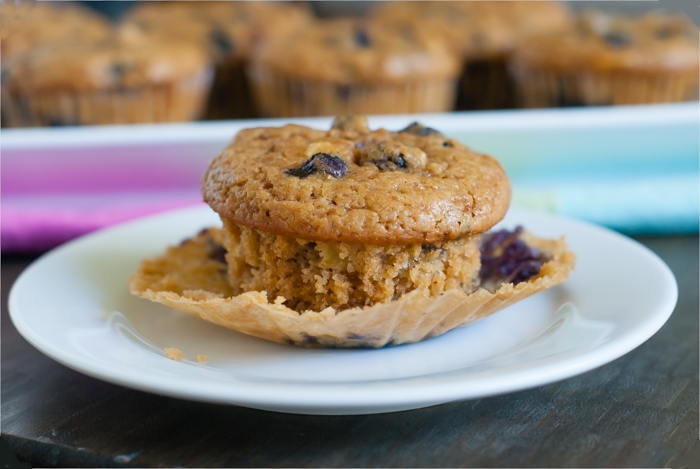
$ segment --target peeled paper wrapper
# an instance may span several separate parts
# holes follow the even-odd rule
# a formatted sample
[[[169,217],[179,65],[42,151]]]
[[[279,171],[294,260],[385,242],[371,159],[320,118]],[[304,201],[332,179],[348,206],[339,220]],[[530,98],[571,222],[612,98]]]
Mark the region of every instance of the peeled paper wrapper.
[[[129,283],[133,294],[171,307],[216,324],[250,335],[276,342],[307,347],[365,347],[374,348],[420,341],[472,323],[531,295],[559,284],[566,280],[575,263],[575,258],[562,239],[555,240],[541,239],[525,233],[520,237],[528,244],[546,254],[550,260],[542,266],[538,275],[518,284],[504,283],[494,293],[482,288],[470,293],[454,289],[432,297],[424,290],[413,291],[396,300],[361,308],[354,308],[337,311],[330,307],[320,312],[308,311],[300,313],[283,305],[284,298],[268,299],[266,292],[249,292],[234,296],[228,283],[226,265],[217,259],[215,252],[223,235],[219,229],[209,229],[175,247],[169,248],[164,255],[155,259],[143,261]]]

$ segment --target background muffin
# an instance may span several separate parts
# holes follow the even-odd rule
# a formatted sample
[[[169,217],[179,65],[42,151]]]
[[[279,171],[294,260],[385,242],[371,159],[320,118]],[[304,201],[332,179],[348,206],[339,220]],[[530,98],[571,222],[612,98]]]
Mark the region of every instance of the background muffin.
[[[19,57],[38,48],[70,40],[78,40],[88,43],[106,38],[110,33],[110,26],[106,18],[95,12],[76,3],[64,2],[18,3],[5,1],[0,8],[0,85],[0,93],[2,101],[2,126],[25,125],[26,120],[17,118],[16,113],[5,109],[13,106],[13,97],[9,94],[6,84],[7,74]]]
[[[383,24],[363,19],[330,19],[317,21],[283,40],[269,43],[252,63],[250,73],[256,100],[264,116],[304,116],[346,114],[375,114],[449,111],[452,107],[458,70],[458,61],[444,44],[419,30]]]
[[[38,2],[26,3],[4,2],[0,11],[0,51],[3,61],[9,60],[15,55],[23,53],[44,45],[56,43],[68,39],[78,39],[86,42],[90,42],[104,38],[110,34],[110,26],[106,18],[90,9],[73,2]]]
[[[690,19],[682,15],[651,13],[636,17],[628,17],[602,12],[592,11],[584,14],[573,31],[549,37],[536,38],[522,44],[515,55],[512,67],[518,82],[520,98],[524,107],[547,107],[563,105],[599,105],[674,102],[698,99],[698,28]]]
[[[387,2],[372,11],[373,18],[384,24],[399,24],[405,27],[422,29],[432,36],[441,39],[452,48],[462,61],[462,69],[457,104],[457,109],[493,109],[515,107],[513,82],[506,67],[508,57],[518,43],[527,38],[555,31],[568,29],[572,23],[571,15],[566,7],[556,2],[470,1],[454,2],[431,1],[425,2]]]
[[[194,2],[145,2],[138,5],[127,16],[125,20],[128,24],[134,24],[148,32],[177,40],[199,45],[207,51],[215,66],[214,79],[205,114],[206,119],[249,118],[257,114],[254,108],[244,67],[251,56],[262,43],[274,37],[285,36],[310,20],[311,14],[307,8],[282,2],[277,3],[252,1]]]
[[[3,97],[3,113],[10,125],[21,126],[100,124],[184,121],[196,119],[201,114],[211,78],[211,72],[208,59],[201,49],[188,44],[161,40],[129,28],[123,28],[104,39],[94,42],[86,42],[75,40],[46,45],[17,57],[4,77],[6,93]]]

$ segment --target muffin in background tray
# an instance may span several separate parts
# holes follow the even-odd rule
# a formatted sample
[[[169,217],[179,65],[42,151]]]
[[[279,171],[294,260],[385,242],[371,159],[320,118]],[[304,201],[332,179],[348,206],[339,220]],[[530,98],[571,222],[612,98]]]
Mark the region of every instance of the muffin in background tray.
[[[185,43],[145,35],[141,31],[126,27],[112,33],[109,37],[93,42],[71,40],[43,46],[17,56],[3,78],[3,116],[10,126],[34,126],[112,124],[188,121],[200,117],[210,84],[212,74],[208,58],[201,48]]]
[[[520,99],[524,107],[545,107],[579,105],[605,105],[677,102],[698,99],[699,67],[698,27],[686,16],[654,12],[635,17],[630,17],[589,10],[581,16],[575,29],[569,32],[547,37],[534,38],[523,43],[514,56],[512,69],[517,80]]]
[[[339,117],[328,132],[296,125],[243,130],[210,165],[203,180],[203,198],[223,219],[224,229],[208,229],[153,259],[143,261],[130,281],[131,292],[234,330],[273,341],[309,347],[379,347],[419,341],[474,322],[525,297],[565,281],[576,260],[563,241],[536,238],[520,229],[483,234],[504,216],[510,201],[510,184],[500,164],[491,156],[480,154],[432,129],[415,123],[399,131],[371,130],[363,117]]]
[[[270,41],[251,62],[249,73],[256,101],[263,116],[273,117],[348,114],[372,114],[442,112],[452,110],[459,67],[458,59],[443,42],[420,30],[355,18],[319,20],[280,41]]]
[[[69,40],[78,40],[88,42],[104,39],[110,34],[110,26],[106,18],[91,10],[76,3],[68,2],[15,3],[7,0],[0,7],[0,47],[1,67],[0,92],[2,103],[2,126],[23,125],[21,120],[12,119],[4,108],[13,102],[6,86],[6,77],[19,56],[41,47]]]
[[[371,12],[371,16],[377,21],[386,24],[398,24],[404,27],[423,29],[434,37],[443,39],[463,61],[457,103],[457,109],[494,109],[515,107],[515,87],[507,68],[507,59],[518,43],[533,36],[569,29],[573,23],[572,16],[563,3],[542,1],[455,1],[399,2],[385,2]]]
[[[140,2],[127,16],[124,22],[136,25],[148,32],[179,40],[183,40],[203,47],[208,53],[215,66],[214,78],[204,117],[208,119],[248,118],[256,116],[244,67],[250,57],[261,44],[273,37],[284,36],[311,20],[311,10],[302,6],[283,2],[233,1],[207,2],[174,1],[170,2]]]
[[[110,33],[110,26],[106,18],[90,9],[73,2],[37,2],[16,4],[12,1],[6,1],[0,7],[0,51],[3,61],[8,61],[15,55],[23,53],[44,45],[55,43],[68,39],[74,39],[89,42],[107,37]]]

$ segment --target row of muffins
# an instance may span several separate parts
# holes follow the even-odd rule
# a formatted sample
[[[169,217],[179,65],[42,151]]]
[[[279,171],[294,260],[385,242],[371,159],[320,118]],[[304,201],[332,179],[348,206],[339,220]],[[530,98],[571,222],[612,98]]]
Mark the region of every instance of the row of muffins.
[[[2,75],[3,126],[27,126],[179,121],[228,118],[432,112],[466,109],[671,102],[698,99],[698,29],[686,16],[651,13],[633,19],[592,11],[576,17],[558,2],[387,2],[373,9],[363,18],[315,19],[306,4],[256,2],[142,2],[128,12],[117,27],[92,12],[71,4],[3,8]]]

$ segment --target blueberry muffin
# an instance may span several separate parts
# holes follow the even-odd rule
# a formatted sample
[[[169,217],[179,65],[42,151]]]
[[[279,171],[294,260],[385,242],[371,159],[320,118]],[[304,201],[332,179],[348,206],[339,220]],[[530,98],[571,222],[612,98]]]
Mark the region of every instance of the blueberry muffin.
[[[17,57],[4,77],[3,114],[11,125],[24,126],[114,124],[186,121],[198,118],[202,111],[211,78],[211,71],[208,59],[200,49],[187,44],[150,37],[129,28],[124,28],[103,39],[95,42],[71,41],[49,44]]]
[[[88,42],[104,38],[110,34],[110,26],[106,19],[97,13],[76,3],[70,2],[38,2],[26,3],[4,2],[0,8],[0,51],[4,63],[14,56],[32,50],[47,44],[53,44],[69,39],[76,39]]]
[[[533,39],[522,44],[514,57],[512,68],[517,79],[520,97],[525,107],[549,107],[554,106],[632,104],[675,102],[698,99],[698,26],[685,16],[656,13],[650,13],[636,17],[626,17],[608,13],[589,11],[582,15],[575,29],[567,33]]]
[[[277,3],[252,1],[229,2],[200,2],[183,1],[179,2],[141,2],[130,12],[125,21],[149,32],[199,45],[206,50],[215,66],[214,79],[205,114],[206,119],[250,118],[256,115],[244,66],[260,45],[271,38],[286,35],[310,21],[311,15],[310,10],[301,6],[282,2]]]
[[[42,47],[70,40],[78,40],[88,42],[104,39],[110,34],[110,26],[105,18],[89,9],[72,2],[56,2],[26,3],[4,2],[0,7],[0,92],[3,105],[2,114],[2,127],[22,125],[25,121],[17,118],[12,111],[5,110],[14,106],[13,98],[6,86],[6,78],[21,56]]]
[[[418,341],[470,323],[528,295],[564,281],[575,260],[562,240],[541,240],[520,230],[482,235],[505,215],[510,199],[510,185],[499,163],[490,156],[479,154],[434,130],[415,123],[400,131],[370,130],[363,118],[336,118],[330,132],[295,125],[244,130],[210,165],[203,182],[204,198],[223,220],[223,229],[209,229],[153,260],[144,261],[130,283],[131,292],[244,333],[279,342],[305,346],[374,347]]]
[[[572,18],[567,8],[562,3],[542,1],[468,1],[454,2],[431,1],[427,2],[387,2],[372,11],[372,17],[383,24],[399,24],[404,27],[424,29],[434,37],[443,39],[461,59],[462,66],[457,103],[457,109],[494,109],[515,107],[515,94],[513,81],[507,69],[507,59],[516,45],[526,38],[551,32],[570,29]]]
[[[275,117],[350,114],[371,114],[437,112],[452,110],[459,66],[458,60],[444,44],[419,30],[390,25],[384,25],[364,19],[327,19],[317,21],[283,40],[269,42],[253,60],[249,69],[255,98],[263,115]]]

